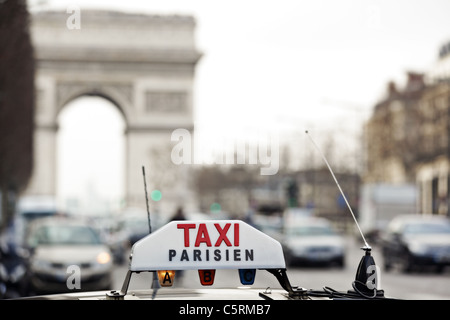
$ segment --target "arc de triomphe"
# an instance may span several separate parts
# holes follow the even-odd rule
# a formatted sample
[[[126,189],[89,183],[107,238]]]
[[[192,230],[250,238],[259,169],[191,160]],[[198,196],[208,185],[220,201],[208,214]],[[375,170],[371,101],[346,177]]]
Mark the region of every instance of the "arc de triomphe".
[[[184,128],[192,132],[194,128],[193,113],[193,88],[195,68],[201,54],[195,49],[195,20],[191,16],[134,14],[109,11],[80,10],[78,14],[78,25],[73,23],[71,13],[57,11],[39,12],[32,15],[31,29],[37,63],[36,68],[36,124],[35,133],[34,172],[25,195],[56,195],[56,142],[58,127],[57,116],[69,102],[81,96],[90,95],[100,96],[112,102],[122,113],[126,128],[125,135],[126,146],[125,165],[125,198],[128,206],[145,207],[142,165],[146,167],[148,188],[159,188],[163,193],[164,200],[159,204],[160,210],[173,211],[175,206],[185,204],[188,196],[185,190],[191,190],[189,168],[175,165],[170,161],[171,133],[178,128]]]

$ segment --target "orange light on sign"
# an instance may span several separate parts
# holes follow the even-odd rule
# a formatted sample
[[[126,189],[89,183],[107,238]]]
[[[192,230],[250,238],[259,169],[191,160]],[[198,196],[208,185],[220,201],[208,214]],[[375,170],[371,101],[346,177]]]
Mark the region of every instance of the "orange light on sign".
[[[215,269],[211,269],[213,270],[198,270],[200,281],[203,286],[208,286],[213,285],[214,281],[215,273]]]
[[[162,287],[168,287],[173,286],[175,275],[175,271],[173,270],[159,270],[157,271],[158,277],[159,282],[161,286]]]

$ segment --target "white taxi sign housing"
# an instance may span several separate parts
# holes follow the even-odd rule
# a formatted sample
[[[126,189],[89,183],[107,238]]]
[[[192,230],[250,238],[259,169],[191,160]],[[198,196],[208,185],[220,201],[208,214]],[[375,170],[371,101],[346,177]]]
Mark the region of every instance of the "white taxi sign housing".
[[[281,244],[277,241],[251,226],[239,220],[207,220],[193,221],[187,220],[185,221],[173,221],[138,241],[132,247],[129,270],[133,272],[164,270],[230,269],[271,269],[286,268]]]

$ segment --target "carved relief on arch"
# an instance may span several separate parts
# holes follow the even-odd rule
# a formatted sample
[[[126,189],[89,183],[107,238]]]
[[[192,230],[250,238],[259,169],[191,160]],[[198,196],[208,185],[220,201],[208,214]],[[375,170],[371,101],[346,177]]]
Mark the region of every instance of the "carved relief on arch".
[[[56,86],[56,100],[57,112],[59,112],[67,103],[76,98],[85,95],[97,95],[109,100],[118,106],[124,114],[127,114],[128,109],[133,105],[133,88],[132,83],[122,82],[111,82],[89,81],[84,82],[78,81],[71,81],[65,82],[58,82]]]

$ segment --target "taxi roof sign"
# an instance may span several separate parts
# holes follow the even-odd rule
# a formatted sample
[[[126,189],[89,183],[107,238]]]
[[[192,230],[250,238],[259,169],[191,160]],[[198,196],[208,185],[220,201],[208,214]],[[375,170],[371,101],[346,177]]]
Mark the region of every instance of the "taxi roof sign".
[[[133,272],[164,270],[235,269],[285,269],[285,262],[282,248],[279,242],[240,220],[201,220],[199,221],[173,221],[138,241],[132,247],[129,270]]]

